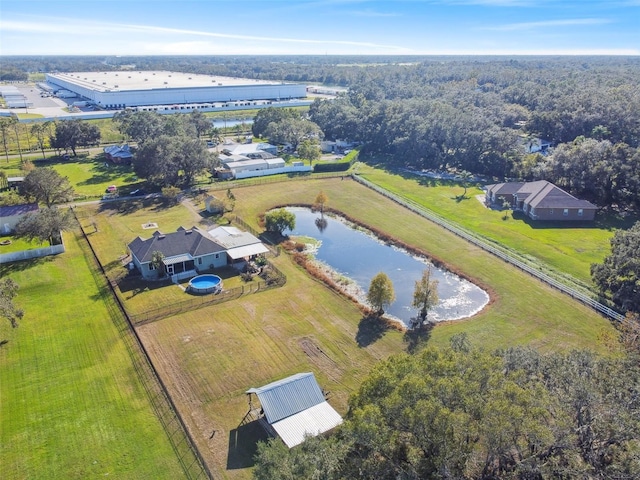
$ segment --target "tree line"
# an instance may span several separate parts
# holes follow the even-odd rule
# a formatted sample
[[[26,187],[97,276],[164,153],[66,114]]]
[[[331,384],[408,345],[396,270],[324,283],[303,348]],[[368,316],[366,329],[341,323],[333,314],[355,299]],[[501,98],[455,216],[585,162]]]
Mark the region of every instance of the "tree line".
[[[331,437],[308,438],[301,446],[289,449],[277,438],[258,445],[254,479],[280,480],[297,478],[340,479],[492,479],[599,478],[634,479],[640,477],[640,415],[640,379],[636,355],[600,358],[586,351],[544,354],[520,346],[492,353],[472,347],[463,333],[452,337],[449,348],[427,347],[414,354],[398,354],[376,365],[349,402],[349,409],[344,422]]]

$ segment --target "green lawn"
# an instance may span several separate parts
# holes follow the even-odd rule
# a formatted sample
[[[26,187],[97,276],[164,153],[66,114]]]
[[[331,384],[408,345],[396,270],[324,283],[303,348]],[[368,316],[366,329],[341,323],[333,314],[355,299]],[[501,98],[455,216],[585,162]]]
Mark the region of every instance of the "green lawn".
[[[137,178],[131,165],[115,165],[110,162],[106,162],[103,155],[89,155],[79,150],[78,157],[72,157],[68,160],[45,160],[35,161],[36,166],[52,166],[60,175],[68,178],[76,194],[80,196],[100,196],[104,194],[108,186],[115,185],[120,189],[122,193],[130,191],[142,184]]]
[[[516,217],[510,211],[506,220],[503,219],[504,212],[487,209],[476,197],[485,193],[475,186],[467,190],[466,198],[462,200],[458,198],[464,191],[461,186],[443,183],[407,174],[401,175],[359,164],[359,173],[365,178],[398,195],[417,203],[454,222],[493,241],[501,244],[532,259],[538,259],[557,271],[567,273],[587,285],[591,285],[590,270],[591,263],[601,263],[603,259],[610,251],[610,240],[616,228],[628,228],[636,218],[629,218],[624,221],[610,216],[600,215],[595,222],[566,223],[554,222],[538,222]]]
[[[178,460],[139,380],[121,334],[110,316],[108,305],[112,300],[102,286],[98,286],[73,234],[65,234],[66,253],[44,259],[0,265],[0,276],[10,276],[21,286],[16,302],[26,313],[18,328],[12,330],[4,319],[0,324],[0,340],[8,340],[0,349],[0,469],[2,479],[47,479],[123,478],[174,479],[183,476]]]
[[[87,150],[79,149],[77,157],[72,157],[68,160],[64,160],[48,151],[45,160],[39,152],[23,156],[33,162],[36,167],[53,167],[62,177],[67,177],[77,196],[82,197],[101,197],[106,191],[107,187],[115,184],[122,195],[142,186],[143,182],[137,178],[131,165],[115,165],[110,162],[106,162],[100,150],[92,149],[90,154]],[[20,169],[20,157],[12,156],[7,162],[5,158],[0,161],[0,171],[4,172],[7,177],[14,176],[24,176],[25,172]]]
[[[331,392],[330,402],[342,413],[346,412],[348,398],[378,360],[406,349],[408,344],[402,332],[362,322],[362,314],[356,305],[312,278],[284,254],[272,260],[287,276],[286,286],[225,303],[188,312],[138,327],[138,331],[189,424],[201,452],[217,478],[250,479],[251,457],[260,428],[238,427],[248,407],[244,391],[300,371],[313,371],[322,386]],[[609,352],[599,339],[602,332],[611,332],[613,328],[605,319],[569,298],[355,182],[337,179],[293,181],[234,188],[236,214],[259,230],[257,217],[272,207],[291,204],[312,203],[320,189],[327,195],[329,206],[427,252],[491,292],[492,302],[483,312],[470,319],[439,325],[428,335],[427,343],[446,345],[453,334],[465,331],[473,344],[489,349],[526,345],[545,351],[560,351],[578,348],[594,349],[601,353]],[[163,208],[151,204],[128,207],[123,203],[121,207],[84,212],[83,226],[97,221],[98,232],[89,236],[107,268],[121,269],[122,245],[140,234],[150,234],[141,229],[141,222],[156,221],[162,231],[173,231],[178,225],[190,226],[199,222],[197,213],[182,206]],[[149,306],[171,301],[180,290],[174,286],[151,289],[130,301]]]
[[[0,236],[0,249],[0,254],[9,253],[40,248],[50,246],[47,242],[40,244],[35,241],[30,242],[23,238],[17,238],[11,234],[6,236]],[[2,245],[1,242],[10,241],[11,243],[7,245]]]

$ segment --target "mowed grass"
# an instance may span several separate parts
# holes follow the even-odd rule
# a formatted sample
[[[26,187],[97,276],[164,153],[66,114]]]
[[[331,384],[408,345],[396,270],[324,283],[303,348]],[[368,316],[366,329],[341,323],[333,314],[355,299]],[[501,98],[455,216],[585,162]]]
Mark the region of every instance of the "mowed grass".
[[[140,183],[133,170],[131,165],[115,165],[105,160],[102,154],[79,152],[77,157],[72,157],[68,160],[61,160],[56,157],[49,160],[42,160],[34,162],[38,167],[45,166],[53,167],[61,176],[67,177],[76,194],[82,196],[100,196],[104,194],[108,186],[115,185],[128,191],[137,188],[133,185]]]
[[[101,197],[106,191],[107,187],[114,184],[120,189],[121,193],[126,193],[139,187],[143,182],[136,177],[131,165],[116,165],[110,162],[106,162],[101,149],[93,149],[89,151],[79,148],[77,157],[71,156],[67,161],[47,151],[45,160],[39,152],[23,156],[23,158],[32,161],[36,167],[50,167],[54,169],[63,177],[67,177],[77,196],[82,197]],[[4,172],[7,177],[14,176],[26,176],[25,172],[21,170],[19,156],[11,156],[8,161],[0,158],[0,171]]]
[[[403,332],[364,322],[359,307],[312,278],[284,253],[272,261],[288,276],[284,287],[161,320],[139,327],[138,331],[176,404],[186,420],[200,451],[217,478],[249,478],[255,444],[263,435],[255,424],[240,425],[248,409],[246,390],[298,372],[313,371],[322,387],[330,392],[330,403],[343,415],[347,410],[347,401],[376,362],[394,353],[405,351],[408,345]],[[428,344],[445,345],[454,333],[466,332],[472,344],[492,350],[517,345],[528,345],[542,351],[561,351],[579,348],[592,349],[603,354],[610,353],[599,340],[601,334],[614,331],[609,322],[582,305],[353,181],[336,179],[293,181],[232,189],[237,203],[234,212],[259,230],[258,216],[273,207],[294,204],[311,204],[321,189],[327,196],[329,206],[427,252],[488,290],[493,302],[472,319],[437,325],[424,340]],[[140,233],[140,222],[156,221],[162,231],[172,231],[180,225],[188,226],[199,223],[197,212],[180,205],[165,209],[149,206],[129,209],[124,202],[120,209],[96,211],[81,222],[97,221],[98,233],[89,236],[104,263],[114,262],[112,268],[122,268],[118,258],[122,251],[120,246]],[[141,293],[149,306],[173,301],[177,287],[169,286]]]
[[[610,240],[616,228],[629,228],[637,218],[620,219],[600,214],[595,222],[566,223],[556,222],[537,222],[522,218],[515,218],[510,210],[507,220],[503,220],[504,212],[487,209],[475,197],[485,193],[475,186],[467,190],[466,198],[462,200],[458,198],[465,190],[459,185],[445,184],[422,177],[397,174],[360,164],[358,170],[363,177],[392,192],[427,208],[467,229],[531,258],[539,260],[553,269],[570,275],[587,285],[591,285],[590,266],[594,263],[601,263],[606,255],[610,254]]]
[[[76,208],[81,224],[88,236],[108,276],[112,278],[121,276],[127,266],[128,244],[139,236],[148,240],[156,229],[164,233],[174,232],[180,227],[190,228],[205,222],[201,216],[181,204],[169,205],[159,198],[137,198],[127,200],[80,206]],[[128,311],[134,314],[156,309],[164,304],[169,305],[190,296],[177,286],[154,282],[139,282],[129,288],[130,283],[123,283],[128,289],[121,291],[121,297]],[[157,227],[145,229],[143,225],[155,223]]]
[[[0,276],[13,278],[21,286],[16,302],[26,313],[18,328],[12,330],[4,318],[0,323],[0,339],[9,341],[0,348],[0,475],[4,479],[69,479],[102,478],[175,479],[184,475],[165,433],[138,378],[125,343],[111,317],[108,303],[113,301],[103,286],[97,284],[73,233],[65,234],[66,252],[58,256],[37,260],[0,265]]]

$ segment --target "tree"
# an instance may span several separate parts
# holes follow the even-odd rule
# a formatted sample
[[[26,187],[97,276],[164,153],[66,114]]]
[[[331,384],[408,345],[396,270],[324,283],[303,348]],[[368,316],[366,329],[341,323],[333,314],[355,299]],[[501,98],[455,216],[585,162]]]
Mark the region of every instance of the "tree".
[[[500,196],[499,198],[502,202],[502,208],[504,212],[503,216],[503,220],[507,220],[508,218],[508,213],[512,205],[511,204],[504,196]]]
[[[149,112],[145,111],[139,112],[135,112],[131,110],[124,110],[115,114],[112,120],[118,124],[118,128],[121,133],[139,144],[146,142],[147,140],[154,139],[163,134],[163,121],[160,114],[156,112]]]
[[[174,204],[177,203],[181,190],[178,188],[174,186],[166,186],[161,189],[161,193],[163,197],[167,199],[170,203]]]
[[[20,160],[23,161],[22,151],[20,143],[20,123],[17,118],[18,117],[12,117],[12,121],[11,122],[14,132],[19,155],[20,156]]]
[[[162,136],[145,141],[138,149],[133,159],[133,167],[135,172],[139,177],[146,178],[148,182],[160,186],[191,185],[197,175],[214,165],[216,161],[215,156],[210,153],[202,142],[196,139],[183,136]]]
[[[267,108],[259,110],[254,118],[252,126],[252,134],[256,137],[261,137],[265,136],[269,124],[279,122],[286,119],[301,118],[300,113],[294,109],[286,108],[267,107]]]
[[[427,319],[428,311],[438,303],[438,294],[437,289],[439,281],[431,279],[431,268],[429,267],[423,271],[421,279],[415,282],[415,287],[412,306],[419,309],[419,326],[423,326]]]
[[[317,139],[304,139],[297,148],[298,154],[300,158],[309,160],[310,165],[321,158],[321,151]]]
[[[26,176],[23,183],[23,189],[25,197],[32,199],[39,203],[43,203],[48,207],[54,204],[72,200],[74,192],[67,177],[62,177],[55,169],[48,167],[37,168],[29,172]]]
[[[316,196],[314,204],[320,207],[321,214],[323,213],[324,207],[327,202],[328,202],[328,198],[324,191],[320,191]]]
[[[380,272],[371,280],[367,295],[367,300],[372,307],[380,314],[384,313],[384,308],[395,301],[395,294],[393,285],[390,279],[384,272]]]
[[[13,328],[18,327],[18,320],[23,319],[24,311],[15,306],[13,300],[17,295],[19,288],[18,284],[14,282],[11,278],[0,279],[0,315],[8,320]]]
[[[640,222],[636,222],[628,231],[617,230],[610,242],[611,246],[611,252],[604,260],[603,264],[592,264],[591,273],[593,280],[602,294],[610,297],[616,305],[624,311],[640,313]]]
[[[418,353],[395,355],[375,366],[356,393],[351,396],[345,422],[329,440],[315,439],[313,443],[289,450],[273,443],[262,445],[256,458],[256,478],[286,479],[297,472],[304,472],[301,477],[335,480],[349,478],[385,480],[442,478],[459,479],[615,478],[626,479],[639,478],[640,402],[636,399],[640,386],[640,369],[635,358],[600,358],[589,352],[580,351],[567,354],[542,355],[530,349],[514,348],[493,353],[470,347],[464,338],[458,336],[451,341],[457,348],[428,347]],[[321,476],[309,475],[314,465],[334,466]],[[277,463],[285,466],[280,473],[276,467]]]
[[[44,149],[45,147],[47,138],[50,136],[50,131],[51,121],[41,123],[39,122],[33,124],[31,128],[31,132],[36,139],[38,147],[41,151],[44,160],[46,158]]]
[[[8,160],[9,162],[8,153],[7,138],[9,130],[13,122],[13,118],[2,117],[0,120],[0,134],[2,135],[2,139],[6,160],[8,164]]]
[[[267,231],[276,232],[280,235],[283,235],[284,230],[288,229],[291,230],[295,229],[295,215],[292,213],[284,209],[278,209],[268,212],[265,216],[265,226]]]
[[[151,257],[151,264],[154,269],[157,270],[160,277],[164,276],[164,265],[163,261],[165,257],[163,253],[159,251],[153,251]]]
[[[95,145],[99,143],[101,135],[99,127],[79,119],[74,119],[70,120],[55,121],[55,134],[50,138],[50,142],[53,147],[59,150],[66,149],[71,149],[73,156],[77,156],[76,147],[86,147]]]
[[[269,123],[264,134],[272,143],[281,144],[291,144],[294,150],[298,147],[299,143],[306,139],[319,139],[322,133],[319,127],[314,123],[309,120],[302,118],[286,118],[280,121]]]
[[[40,243],[47,241],[51,245],[56,245],[61,243],[61,232],[68,230],[73,227],[74,223],[73,216],[70,211],[62,211],[55,207],[49,207],[38,210],[36,213],[25,215],[16,225],[14,234],[18,237],[25,238],[30,241],[35,240]]]
[[[197,138],[199,138],[205,133],[211,129],[212,123],[210,119],[204,115],[201,111],[194,110],[189,113],[188,117],[188,122],[192,125],[195,130]]]
[[[459,175],[459,180],[461,184],[464,189],[464,191],[461,197],[462,200],[466,197],[467,189],[469,185],[473,178],[473,176],[469,171],[463,170]]]

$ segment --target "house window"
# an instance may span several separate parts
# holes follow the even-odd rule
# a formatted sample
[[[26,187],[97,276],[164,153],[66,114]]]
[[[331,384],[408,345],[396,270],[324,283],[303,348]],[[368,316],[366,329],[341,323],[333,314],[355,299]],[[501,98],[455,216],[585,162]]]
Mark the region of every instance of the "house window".
[[[569,209],[567,208],[566,207],[563,211],[563,215],[566,216],[568,216],[569,212]]]
[[[553,209],[550,209],[549,212],[550,215],[553,215],[554,211]]]
[[[578,209],[578,216],[582,216],[583,214],[583,209]]]
[[[149,270],[155,270],[156,268],[154,264],[153,263],[149,263]]]
[[[219,258],[219,254],[217,252],[215,255],[216,260],[217,259]]]
[[[200,264],[202,264],[202,259],[200,256],[198,259],[198,264],[202,265]]]

